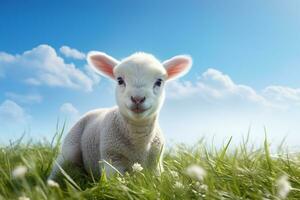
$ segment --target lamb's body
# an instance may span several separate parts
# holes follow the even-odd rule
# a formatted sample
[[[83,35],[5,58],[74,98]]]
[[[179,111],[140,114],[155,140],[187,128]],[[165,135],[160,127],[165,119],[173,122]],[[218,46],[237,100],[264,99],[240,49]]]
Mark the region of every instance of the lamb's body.
[[[83,166],[87,172],[92,172],[96,176],[100,175],[100,169],[99,161],[104,160],[112,164],[119,172],[123,173],[130,170],[135,162],[141,164],[143,168],[156,170],[158,173],[162,168],[162,152],[164,144],[164,140],[157,121],[160,108],[164,100],[164,82],[180,76],[187,72],[191,64],[191,58],[184,56],[177,56],[161,64],[153,55],[142,53],[136,53],[120,62],[109,56],[103,53],[97,52],[93,52],[88,55],[88,62],[96,71],[105,76],[117,81],[116,93],[117,107],[108,109],[101,109],[92,111],[88,113],[77,122],[66,137],[62,146],[62,150],[57,159],[57,163],[51,173],[50,178],[54,179],[59,171],[59,166],[64,166],[65,162]],[[109,176],[113,171],[111,167],[104,168]]]
[[[162,166],[161,163],[156,163],[163,161],[159,157],[164,144],[164,140],[157,122],[156,123],[156,118],[146,124],[140,124],[138,125],[125,119],[120,113],[117,107],[113,108],[107,109],[99,109],[91,111],[81,118],[74,126],[65,138],[62,148],[61,154],[58,160],[59,164],[65,163],[67,161],[83,167],[88,172],[92,172],[94,176],[100,176],[100,168],[99,161],[104,160],[108,161],[122,173],[129,171],[134,163],[139,163],[144,167],[155,170],[160,170]],[[50,178],[54,178],[58,171],[58,167],[52,174]],[[107,168],[107,173],[111,173],[111,168]]]

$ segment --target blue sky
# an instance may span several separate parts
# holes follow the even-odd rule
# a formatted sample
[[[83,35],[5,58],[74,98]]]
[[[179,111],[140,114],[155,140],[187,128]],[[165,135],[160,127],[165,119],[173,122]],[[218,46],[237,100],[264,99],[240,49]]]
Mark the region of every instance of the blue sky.
[[[90,109],[114,105],[113,83],[93,74],[86,65],[84,57],[87,52],[93,50],[103,51],[119,59],[123,58],[136,51],[143,51],[151,53],[161,60],[180,54],[190,54],[193,58],[194,64],[189,74],[178,81],[171,83],[167,89],[167,97],[160,119],[167,138],[171,140],[189,142],[206,135],[213,135],[221,140],[233,135],[238,142],[251,124],[254,138],[263,136],[263,126],[268,126],[270,137],[277,141],[287,135],[291,144],[296,145],[295,140],[300,139],[298,135],[300,128],[296,121],[300,116],[300,75],[300,2],[296,0],[280,1],[240,1],[236,0],[224,1],[140,1],[136,0],[124,1],[15,1],[1,1],[0,14],[0,138],[4,142],[10,139],[15,139],[25,131],[33,138],[52,137],[57,119],[68,119],[70,126],[81,115]]]

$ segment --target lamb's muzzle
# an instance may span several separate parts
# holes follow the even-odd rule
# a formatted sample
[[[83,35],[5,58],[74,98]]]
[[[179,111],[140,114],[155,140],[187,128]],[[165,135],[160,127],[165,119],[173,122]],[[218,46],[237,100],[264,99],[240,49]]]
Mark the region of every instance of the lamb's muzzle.
[[[120,61],[100,52],[90,52],[88,55],[88,63],[96,72],[117,82],[115,94],[116,94],[117,107],[104,109],[93,110],[84,115],[73,127],[65,138],[63,143],[61,152],[57,159],[49,178],[55,179],[59,171],[59,166],[64,167],[65,163],[70,163],[76,165],[83,166],[87,173],[91,172],[94,176],[99,176],[101,172],[99,165],[99,160],[105,160],[113,166],[121,173],[131,170],[134,163],[140,163],[143,168],[153,170],[159,173],[162,168],[162,163],[164,143],[163,135],[158,123],[158,114],[164,100],[165,93],[164,89],[165,83],[181,76],[188,72],[192,63],[190,56],[176,56],[162,63],[157,60],[154,56],[144,53],[136,53]],[[115,172],[111,167],[106,167],[105,172],[109,175]]]
[[[143,103],[146,99],[146,97],[142,97],[136,96],[135,97],[131,96],[131,100],[134,104],[138,105]]]

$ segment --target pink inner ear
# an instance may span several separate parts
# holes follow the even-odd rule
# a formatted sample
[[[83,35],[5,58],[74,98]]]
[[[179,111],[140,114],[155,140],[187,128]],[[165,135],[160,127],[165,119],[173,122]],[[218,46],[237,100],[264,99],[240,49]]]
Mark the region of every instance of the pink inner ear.
[[[114,79],[113,68],[115,64],[112,63],[104,57],[99,55],[94,55],[96,56],[91,56],[91,60],[94,66],[100,71],[104,74]]]
[[[180,60],[176,60],[178,61],[171,62],[167,69],[168,77],[168,79],[171,79],[177,76],[188,68],[189,64],[189,61],[187,60],[182,59]]]

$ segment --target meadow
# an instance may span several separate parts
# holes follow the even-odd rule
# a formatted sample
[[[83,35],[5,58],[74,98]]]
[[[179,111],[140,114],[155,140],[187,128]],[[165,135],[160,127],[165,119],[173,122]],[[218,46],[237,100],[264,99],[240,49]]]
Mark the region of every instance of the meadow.
[[[47,181],[53,161],[58,152],[63,129],[55,134],[55,138],[51,141],[35,142],[25,142],[21,139],[13,142],[0,148],[0,199],[38,200],[45,199],[135,199],[141,200],[146,199],[300,199],[300,153],[288,153],[279,146],[277,154],[270,154],[268,140],[262,141],[262,148],[255,148],[249,143],[247,137],[239,147],[229,149],[231,138],[226,142],[222,148],[207,147],[203,139],[193,146],[179,144],[167,149],[164,158],[164,170],[159,177],[138,167],[134,171],[123,176],[117,174],[113,177],[107,178],[104,173],[101,177],[89,177],[79,169],[72,168],[69,172],[63,171],[60,182]]]

